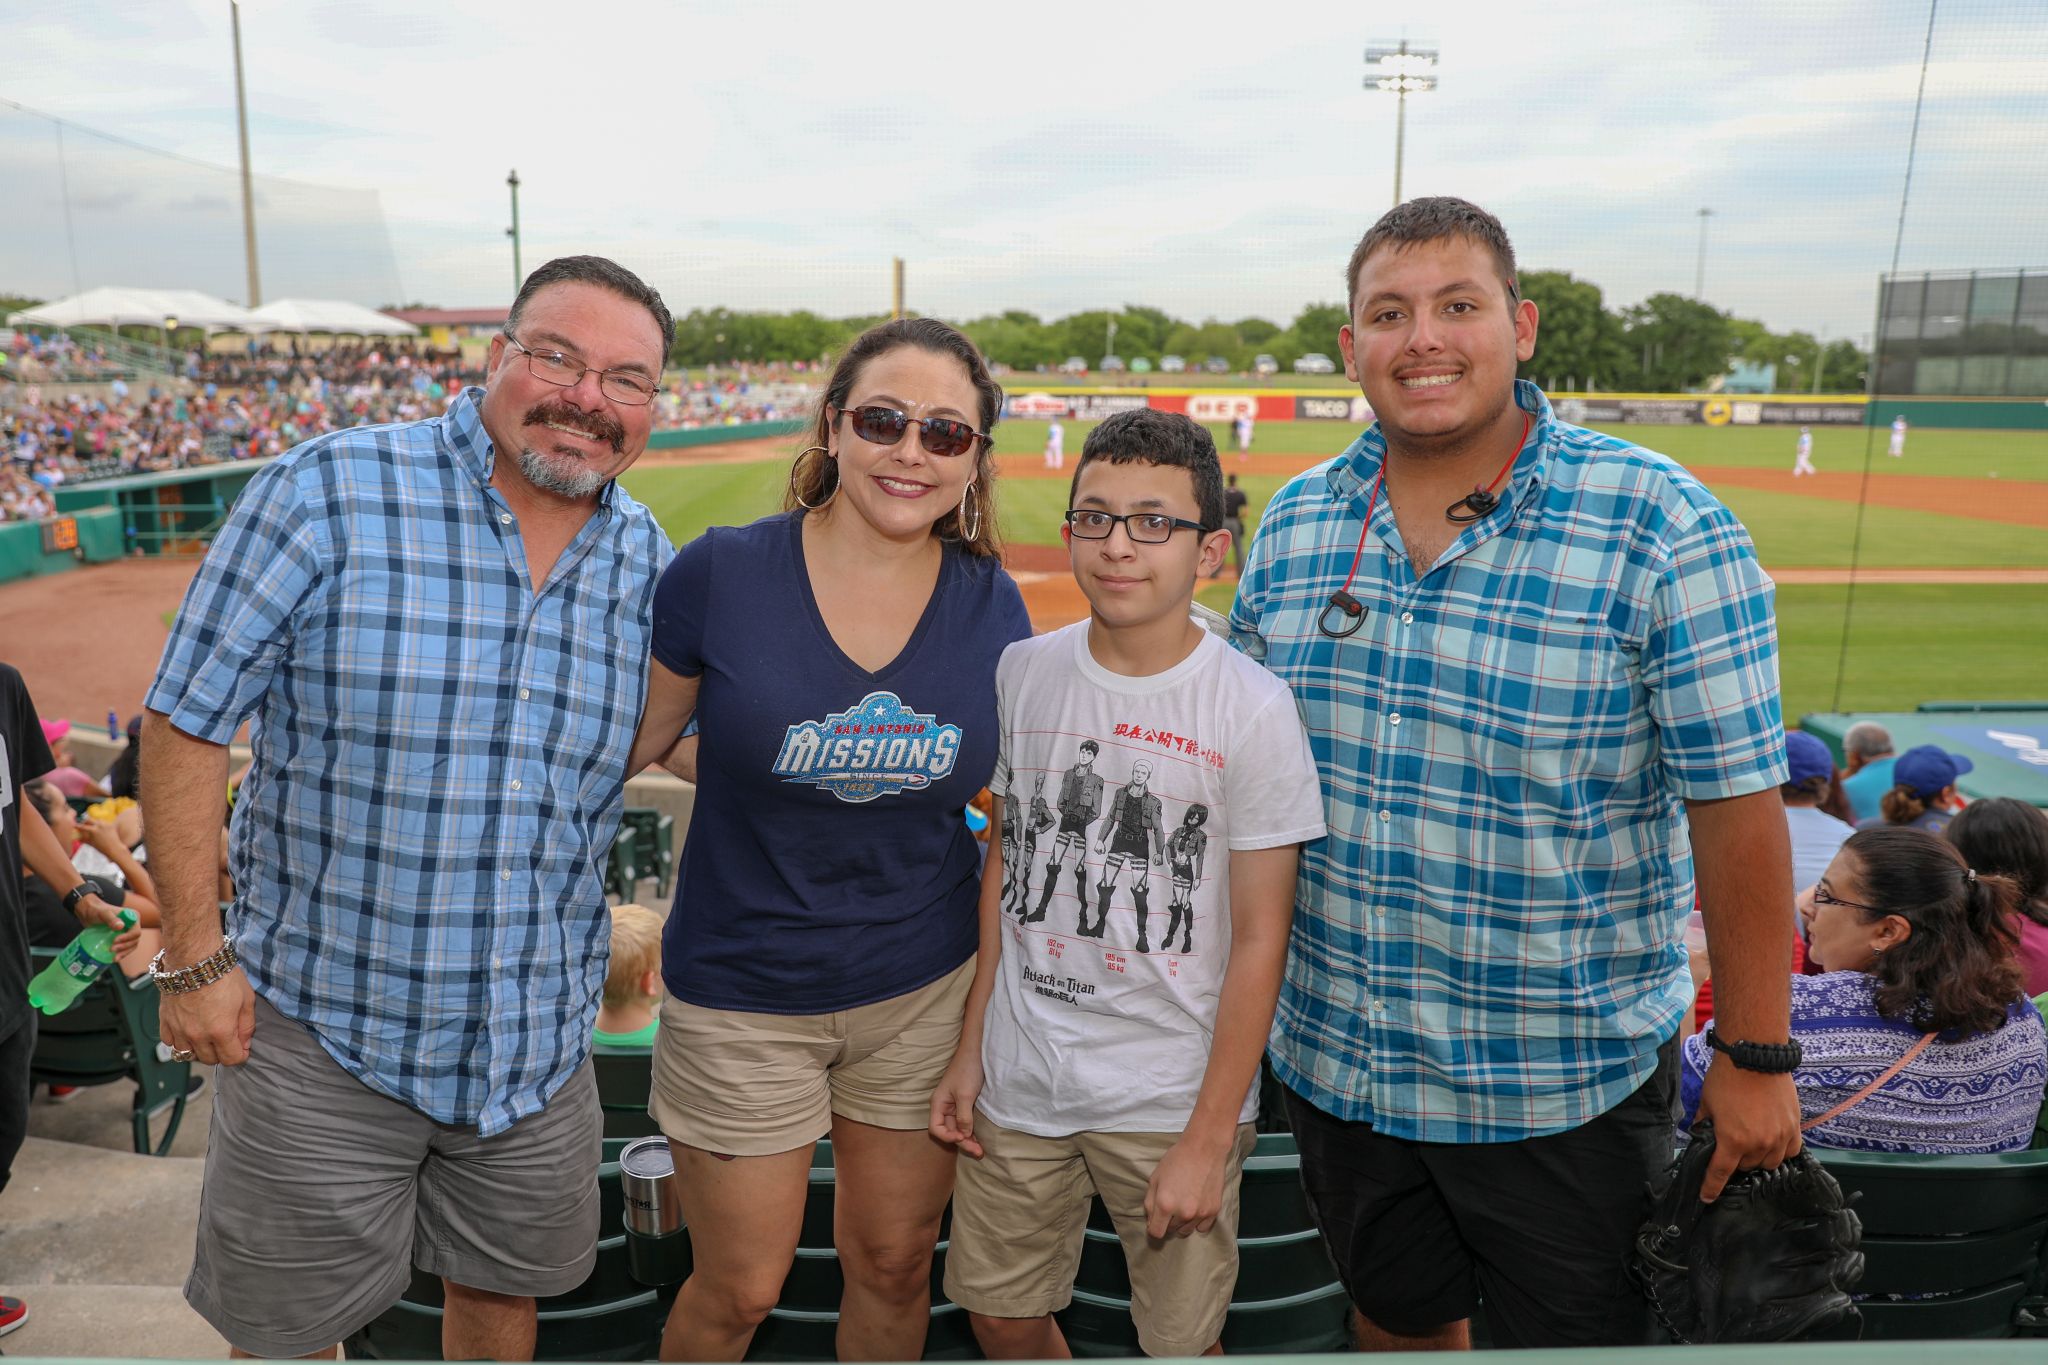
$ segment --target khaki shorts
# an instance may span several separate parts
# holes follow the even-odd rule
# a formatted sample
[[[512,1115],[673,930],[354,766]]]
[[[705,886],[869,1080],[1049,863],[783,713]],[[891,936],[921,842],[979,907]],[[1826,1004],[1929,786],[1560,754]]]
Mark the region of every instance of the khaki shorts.
[[[1093,1193],[1101,1195],[1125,1251],[1132,1288],[1132,1312],[1143,1351],[1154,1357],[1193,1357],[1205,1352],[1219,1340],[1238,1273],[1239,1175],[1257,1140],[1253,1125],[1242,1124],[1227,1168],[1222,1210],[1209,1233],[1155,1240],[1147,1237],[1144,1201],[1151,1175],[1180,1133],[1085,1133],[1049,1139],[1004,1128],[977,1111],[974,1131],[986,1155],[959,1161],[943,1290],[949,1298],[973,1313],[1002,1318],[1035,1318],[1054,1312],[1070,1303]]]
[[[184,1291],[188,1303],[233,1345],[261,1358],[291,1358],[331,1347],[384,1312],[406,1290],[414,1266],[473,1288],[509,1295],[543,1297],[572,1290],[587,1280],[595,1261],[600,1212],[597,1178],[603,1129],[592,1064],[588,1060],[540,1111],[490,1139],[471,1128],[438,1123],[408,1106],[372,1091],[335,1061],[311,1033],[258,996],[250,1058],[240,1066],[217,1067],[193,1265]]]
[[[665,998],[654,1048],[649,1109],[664,1135],[676,1142],[720,1155],[765,1156],[805,1147],[829,1133],[833,1114],[885,1129],[922,1131],[928,1126],[930,1099],[958,1047],[974,965],[973,959],[933,983],[890,1000],[823,1015],[785,1015],[711,1009]]]

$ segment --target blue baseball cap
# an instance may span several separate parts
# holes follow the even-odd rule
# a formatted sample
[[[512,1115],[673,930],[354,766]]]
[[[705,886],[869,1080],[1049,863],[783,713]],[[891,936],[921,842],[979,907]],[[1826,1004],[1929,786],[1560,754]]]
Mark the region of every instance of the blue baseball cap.
[[[1816,777],[1831,777],[1835,770],[1832,755],[1825,742],[1805,731],[1793,730],[1786,733],[1786,754],[1789,771],[1788,784],[1800,784]]]
[[[1958,776],[1972,771],[1974,766],[1971,760],[1961,755],[1950,753],[1934,745],[1920,745],[1909,749],[1896,760],[1893,771],[1893,784],[1908,787],[1919,799],[1930,799],[1954,784]]]

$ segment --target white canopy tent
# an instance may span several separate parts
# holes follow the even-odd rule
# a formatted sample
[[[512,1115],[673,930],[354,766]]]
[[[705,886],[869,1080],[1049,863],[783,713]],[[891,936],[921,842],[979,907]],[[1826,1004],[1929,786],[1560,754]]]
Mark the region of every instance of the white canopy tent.
[[[209,333],[232,330],[256,333],[270,330],[270,325],[238,305],[198,291],[105,287],[8,314],[8,324],[68,328],[91,325],[164,327],[167,319],[175,319],[179,327],[198,327]]]
[[[364,306],[347,301],[310,299],[288,299],[271,302],[251,311],[250,316],[260,321],[266,330],[297,334],[317,333],[364,336],[417,336],[419,331],[415,326]]]

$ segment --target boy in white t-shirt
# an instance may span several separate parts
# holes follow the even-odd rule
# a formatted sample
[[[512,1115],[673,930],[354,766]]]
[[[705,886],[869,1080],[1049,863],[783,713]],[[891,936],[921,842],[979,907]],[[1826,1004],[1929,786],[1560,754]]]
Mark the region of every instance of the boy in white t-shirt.
[[[1220,462],[1207,431],[1183,415],[1144,410],[1114,414],[1088,435],[1073,483],[1064,534],[1091,619],[1007,648],[998,669],[1000,749],[991,791],[1005,803],[1055,785],[1062,793],[1062,833],[1044,856],[1071,860],[1071,875],[1046,872],[1040,902],[1004,901],[1002,862],[1036,853],[1021,837],[990,851],[981,904],[981,947],[960,1047],[932,1102],[932,1133],[974,1159],[960,1164],[945,1282],[990,1359],[1048,1359],[1070,1354],[1051,1315],[1070,1301],[1092,1193],[1102,1196],[1126,1249],[1139,1342],[1153,1356],[1195,1356],[1216,1349],[1235,1281],[1239,1174],[1252,1145],[1258,1071],[1284,967],[1300,843],[1324,836],[1322,797],[1305,734],[1287,686],[1190,619],[1192,589],[1227,554]],[[1079,793],[1074,770],[1097,785]]]

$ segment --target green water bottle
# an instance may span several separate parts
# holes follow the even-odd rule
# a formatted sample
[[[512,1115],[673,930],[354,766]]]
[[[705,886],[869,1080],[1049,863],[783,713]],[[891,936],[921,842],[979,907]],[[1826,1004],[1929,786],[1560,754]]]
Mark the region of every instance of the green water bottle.
[[[68,1008],[114,960],[112,944],[117,934],[135,926],[136,917],[133,911],[124,909],[119,912],[121,931],[101,924],[85,928],[61,951],[57,958],[29,983],[28,1000],[46,1015],[56,1015]]]

